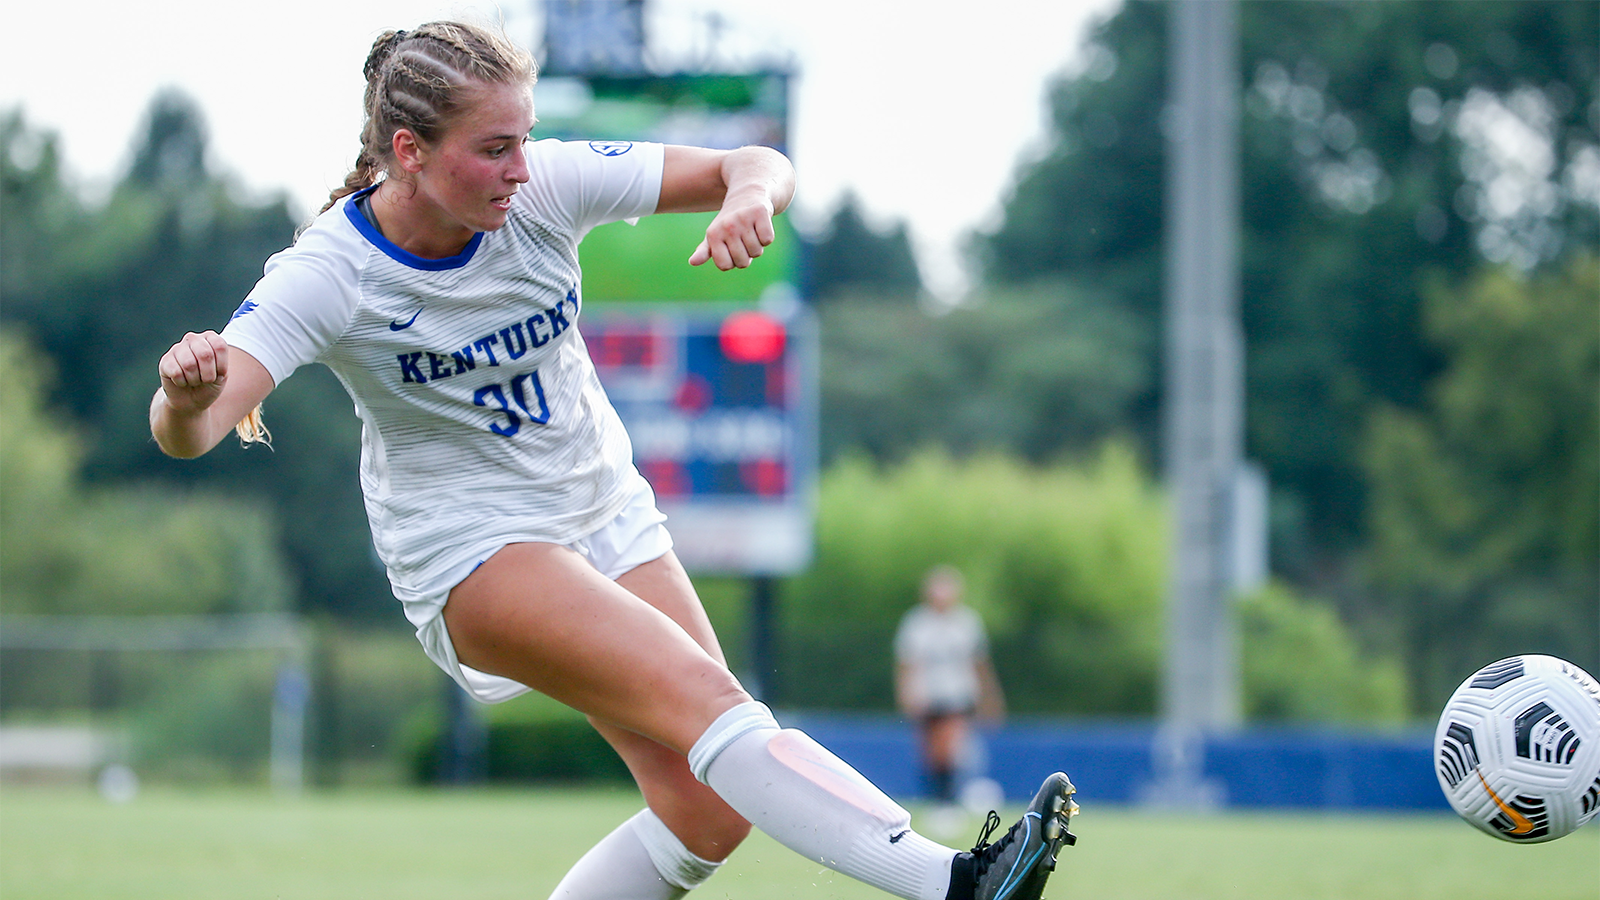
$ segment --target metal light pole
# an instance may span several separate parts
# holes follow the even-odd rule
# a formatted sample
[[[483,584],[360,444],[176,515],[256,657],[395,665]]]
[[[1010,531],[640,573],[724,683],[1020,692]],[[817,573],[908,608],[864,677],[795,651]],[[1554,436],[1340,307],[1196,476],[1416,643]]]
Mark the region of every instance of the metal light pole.
[[[1174,508],[1166,665],[1161,726],[1155,747],[1156,782],[1146,791],[1147,800],[1165,805],[1208,806],[1222,802],[1221,788],[1202,779],[1204,735],[1236,728],[1240,719],[1237,634],[1231,606],[1234,490],[1242,467],[1242,340],[1238,318],[1238,98],[1237,9],[1233,0],[1189,0],[1170,4],[1168,138],[1164,448],[1166,476]]]

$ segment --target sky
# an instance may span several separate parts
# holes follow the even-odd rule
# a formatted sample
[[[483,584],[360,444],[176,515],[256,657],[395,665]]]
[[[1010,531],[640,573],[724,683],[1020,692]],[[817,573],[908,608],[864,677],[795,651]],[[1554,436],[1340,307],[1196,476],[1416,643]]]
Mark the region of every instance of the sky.
[[[1086,31],[1116,10],[1117,0],[997,0],[944,8],[898,0],[646,0],[650,46],[664,59],[789,60],[800,73],[792,93],[791,152],[799,174],[799,194],[792,212],[801,228],[816,232],[847,190],[856,193],[874,225],[906,221],[926,280],[936,295],[953,300],[971,283],[958,254],[964,235],[993,223],[1019,164],[1044,152],[1046,136],[1045,91],[1052,77],[1081,68]],[[91,0],[63,5],[26,0],[7,11],[7,49],[0,57],[0,109],[21,107],[30,125],[58,133],[70,175],[91,198],[121,175],[150,99],[163,87],[175,87],[198,101],[210,130],[210,164],[258,195],[287,192],[298,215],[309,215],[344,176],[355,154],[360,123],[361,65],[374,36],[387,29],[460,14],[503,21],[510,37],[535,50],[543,28],[539,0],[385,0],[283,0],[254,4],[167,0],[159,8],[117,0]]]

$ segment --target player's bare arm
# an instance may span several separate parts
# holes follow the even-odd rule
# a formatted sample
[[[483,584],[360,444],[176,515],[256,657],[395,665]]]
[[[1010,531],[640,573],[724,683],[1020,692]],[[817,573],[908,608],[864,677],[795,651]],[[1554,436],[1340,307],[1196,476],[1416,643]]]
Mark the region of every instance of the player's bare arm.
[[[152,435],[165,454],[180,458],[195,458],[210,450],[273,389],[273,380],[263,365],[247,353],[229,347],[225,340],[212,330],[199,333],[189,332],[163,355],[158,365],[161,386],[152,399],[150,418]]]
[[[927,704],[919,688],[914,666],[904,662],[897,662],[895,668],[895,687],[898,708],[906,715],[915,718],[920,718],[926,712]]]
[[[669,145],[665,149],[662,190],[657,212],[718,211],[703,240],[688,261],[696,267],[710,260],[720,271],[748,267],[776,237],[772,217],[786,209],[795,193],[795,172],[787,157],[766,147],[745,147],[731,152]]]
[[[1006,706],[1002,687],[989,657],[985,654],[975,662],[980,688],[977,709],[978,717],[985,722],[998,723],[1004,720],[1006,713]]]

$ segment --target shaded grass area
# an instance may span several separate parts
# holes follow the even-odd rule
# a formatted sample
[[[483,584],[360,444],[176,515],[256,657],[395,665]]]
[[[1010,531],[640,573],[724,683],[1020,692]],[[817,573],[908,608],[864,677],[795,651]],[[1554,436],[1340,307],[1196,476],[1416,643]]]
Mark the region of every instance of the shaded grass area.
[[[144,900],[292,898],[306,900],[461,898],[465,900],[541,900],[586,848],[640,806],[636,793],[623,790],[347,791],[281,799],[262,792],[147,790],[129,805],[111,806],[86,789],[5,788],[0,794],[0,895],[7,900]],[[1594,827],[1550,844],[1517,847],[1487,837],[1449,816],[1338,816],[1246,814],[1194,817],[1093,808],[1074,825],[1081,843],[1067,850],[1046,898],[1094,896],[1109,900],[1245,898],[1387,900],[1464,900],[1527,896],[1550,900],[1593,900],[1600,895],[1600,828]],[[696,896],[705,900],[863,900],[885,896],[812,864],[756,834]],[[973,817],[932,836],[966,846],[979,821]]]

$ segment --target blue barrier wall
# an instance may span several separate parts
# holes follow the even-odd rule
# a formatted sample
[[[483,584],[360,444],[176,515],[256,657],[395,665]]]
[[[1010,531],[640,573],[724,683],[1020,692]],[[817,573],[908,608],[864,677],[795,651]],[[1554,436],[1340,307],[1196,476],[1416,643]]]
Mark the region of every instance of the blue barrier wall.
[[[1441,810],[1449,808],[1434,776],[1430,732],[1412,731],[1381,733],[1303,728],[1253,728],[1205,742],[1203,773],[1221,787],[1227,806],[1241,808]],[[1153,779],[1152,756],[1154,725],[1059,721],[1021,721],[983,732],[988,776],[998,781],[1010,801],[1028,800],[1044,775],[1059,769],[1070,773],[1083,802],[1134,804]],[[801,727],[894,797],[909,799],[924,795],[914,730],[897,717],[785,712],[779,721]]]

